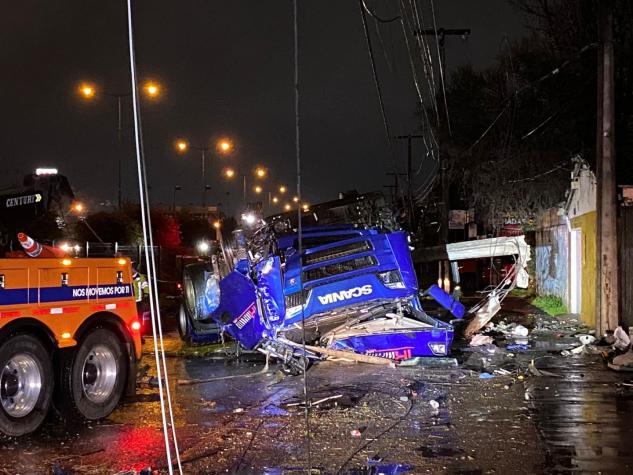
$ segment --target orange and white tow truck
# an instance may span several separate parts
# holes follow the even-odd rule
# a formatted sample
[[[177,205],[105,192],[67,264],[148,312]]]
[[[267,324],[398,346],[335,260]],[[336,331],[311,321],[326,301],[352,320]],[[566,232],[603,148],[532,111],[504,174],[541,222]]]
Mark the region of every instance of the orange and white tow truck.
[[[22,235],[20,239],[25,253],[14,253],[8,258],[0,258],[0,432],[10,436],[20,436],[36,431],[53,405],[67,419],[97,420],[109,416],[125,394],[134,394],[136,385],[136,367],[141,355],[140,325],[133,294],[131,265],[128,258],[70,258],[59,254],[59,250],[42,246]]]

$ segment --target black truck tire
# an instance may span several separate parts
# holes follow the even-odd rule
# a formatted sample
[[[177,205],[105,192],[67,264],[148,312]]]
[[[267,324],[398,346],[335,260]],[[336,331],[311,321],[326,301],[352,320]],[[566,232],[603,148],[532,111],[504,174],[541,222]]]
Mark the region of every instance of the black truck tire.
[[[105,328],[96,327],[83,337],[77,349],[61,361],[59,388],[57,392],[57,407],[65,418],[72,420],[98,420],[107,417],[115,408],[119,402],[125,390],[128,370],[128,357],[124,346],[115,333]]]
[[[183,341],[187,343],[191,343],[192,338],[191,331],[191,325],[190,318],[187,311],[185,304],[182,302],[179,308],[178,323],[178,329],[180,337]]]
[[[47,416],[51,405],[54,387],[52,357],[41,342],[36,337],[25,334],[15,334],[0,344],[0,432],[10,436],[20,436],[28,434],[37,430]]]

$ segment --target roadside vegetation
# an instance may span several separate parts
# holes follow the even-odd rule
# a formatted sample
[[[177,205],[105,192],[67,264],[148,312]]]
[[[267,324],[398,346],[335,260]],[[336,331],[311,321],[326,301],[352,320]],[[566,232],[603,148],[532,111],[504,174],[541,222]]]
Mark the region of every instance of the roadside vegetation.
[[[536,307],[542,310],[549,315],[555,316],[568,313],[567,309],[561,298],[556,296],[550,295],[546,295],[544,296],[538,296],[531,300],[531,304]]]

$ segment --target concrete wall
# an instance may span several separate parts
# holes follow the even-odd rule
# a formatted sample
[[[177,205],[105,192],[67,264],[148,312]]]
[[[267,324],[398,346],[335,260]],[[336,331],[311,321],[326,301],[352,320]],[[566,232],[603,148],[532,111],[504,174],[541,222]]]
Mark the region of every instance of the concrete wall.
[[[573,229],[580,228],[582,235],[582,259],[581,266],[582,270],[581,283],[581,316],[582,322],[590,326],[594,326],[596,322],[596,274],[597,264],[596,260],[597,232],[597,211],[593,211],[571,219],[571,226]]]

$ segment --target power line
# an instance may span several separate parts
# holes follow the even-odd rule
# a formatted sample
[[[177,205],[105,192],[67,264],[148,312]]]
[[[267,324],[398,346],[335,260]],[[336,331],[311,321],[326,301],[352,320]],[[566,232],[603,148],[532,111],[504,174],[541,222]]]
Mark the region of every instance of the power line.
[[[566,60],[558,66],[539,78],[532,82],[515,91],[512,96],[506,99],[500,112],[479,137],[475,142],[466,149],[465,153],[470,152],[490,131],[499,120],[504,113],[512,103],[514,99],[527,90],[535,88],[545,81],[559,74],[564,69],[574,62],[580,59],[584,53],[598,46],[598,43],[594,42],[586,45],[582,48],[570,58]]]
[[[431,7],[432,14],[433,20],[433,26],[435,31],[436,45],[439,64],[440,77],[443,95],[444,106],[446,115],[448,131],[450,136],[452,137],[452,132],[448,107],[447,102],[445,83],[444,75],[445,61],[440,52],[440,43],[437,26],[435,14],[434,4],[434,0],[429,0]]]
[[[381,86],[378,77],[374,54],[368,27],[363,0],[359,0],[359,6],[363,27],[372,69],[372,74],[374,83],[377,93],[384,127],[392,159],[394,170],[396,166],[396,161],[391,132],[385,110]]]

